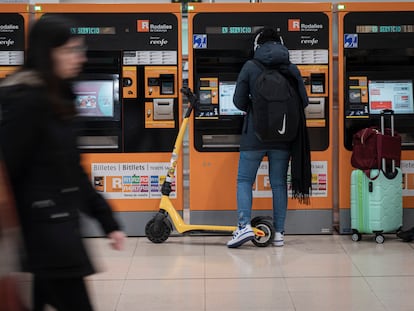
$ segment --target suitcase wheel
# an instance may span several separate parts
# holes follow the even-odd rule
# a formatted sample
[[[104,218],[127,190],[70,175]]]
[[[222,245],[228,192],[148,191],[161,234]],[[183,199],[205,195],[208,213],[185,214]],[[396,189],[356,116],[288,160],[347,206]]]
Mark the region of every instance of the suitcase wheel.
[[[358,232],[356,230],[352,230],[354,231],[351,237],[352,241],[356,242],[361,241],[362,237],[362,235]]]
[[[381,234],[377,234],[375,237],[375,239],[376,243],[381,244],[383,244],[385,240],[384,236]]]

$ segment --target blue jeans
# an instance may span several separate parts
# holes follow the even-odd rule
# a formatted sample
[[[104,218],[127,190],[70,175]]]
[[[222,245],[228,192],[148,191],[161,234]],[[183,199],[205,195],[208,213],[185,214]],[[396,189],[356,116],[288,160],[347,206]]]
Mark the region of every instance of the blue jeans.
[[[240,151],[237,182],[237,197],[238,219],[238,224],[242,227],[250,223],[251,219],[252,199],[252,187],[256,178],[257,171],[264,156],[267,155],[269,162],[269,177],[272,191],[273,205],[273,217],[274,227],[276,232],[283,232],[285,223],[287,207],[287,172],[290,155],[289,150],[262,150],[258,151]]]

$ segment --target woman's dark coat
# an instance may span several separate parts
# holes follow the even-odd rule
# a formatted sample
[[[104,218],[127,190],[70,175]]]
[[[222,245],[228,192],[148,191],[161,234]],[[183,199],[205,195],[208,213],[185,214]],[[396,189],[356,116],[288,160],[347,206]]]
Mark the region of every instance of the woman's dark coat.
[[[25,246],[25,268],[39,276],[50,277],[76,277],[88,275],[95,272],[82,242],[79,224],[79,212],[82,211],[98,220],[106,234],[119,229],[108,204],[94,189],[80,164],[80,159],[71,120],[60,116],[53,111],[47,91],[41,80],[34,73],[25,71],[11,76],[0,84],[0,107],[1,111],[0,144],[10,179],[22,227]],[[72,104],[68,98],[68,104]]]

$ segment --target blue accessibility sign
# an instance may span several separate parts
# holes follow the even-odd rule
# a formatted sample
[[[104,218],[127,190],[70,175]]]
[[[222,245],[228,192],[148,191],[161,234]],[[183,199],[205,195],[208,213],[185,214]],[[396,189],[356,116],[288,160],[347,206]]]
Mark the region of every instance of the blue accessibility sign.
[[[358,34],[344,34],[344,48],[358,48]]]
[[[194,34],[193,37],[193,48],[196,49],[202,49],[207,48],[207,35],[205,34]]]

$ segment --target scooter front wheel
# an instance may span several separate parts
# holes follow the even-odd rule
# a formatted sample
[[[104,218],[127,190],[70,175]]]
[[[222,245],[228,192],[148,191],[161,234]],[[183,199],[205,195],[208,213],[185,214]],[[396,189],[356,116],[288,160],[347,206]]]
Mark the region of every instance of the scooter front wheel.
[[[264,217],[258,216],[260,217],[256,217],[251,221],[251,225],[256,228],[264,232],[266,236],[257,236],[252,240],[253,244],[257,246],[258,247],[265,247],[271,244],[272,244],[274,237],[275,233],[272,221],[270,217]]]
[[[145,229],[145,233],[147,237],[151,242],[156,243],[162,243],[168,239],[172,230],[172,227],[171,223],[167,217],[163,214],[159,213],[151,219],[146,225]]]

